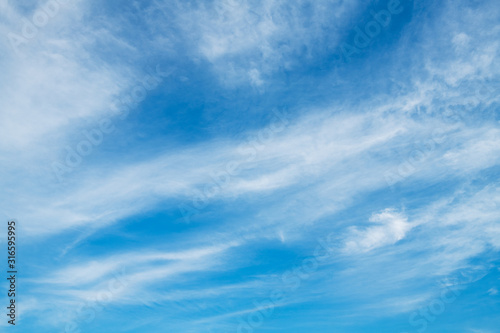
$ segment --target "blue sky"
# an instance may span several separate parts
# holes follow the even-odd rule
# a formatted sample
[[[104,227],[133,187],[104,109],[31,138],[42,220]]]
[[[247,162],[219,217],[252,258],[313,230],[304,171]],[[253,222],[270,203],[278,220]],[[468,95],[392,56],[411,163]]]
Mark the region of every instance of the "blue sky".
[[[20,332],[329,332],[439,332],[500,333],[500,183],[500,95],[500,7],[495,0],[415,1],[300,0],[108,1],[0,1],[1,65],[0,114],[0,216],[18,221],[18,317],[15,329]],[[2,330],[14,330],[2,319]]]

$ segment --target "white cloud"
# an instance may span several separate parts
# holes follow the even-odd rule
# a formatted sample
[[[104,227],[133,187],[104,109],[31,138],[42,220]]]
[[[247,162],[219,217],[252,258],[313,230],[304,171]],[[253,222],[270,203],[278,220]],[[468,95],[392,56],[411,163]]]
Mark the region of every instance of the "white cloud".
[[[497,295],[498,293],[498,289],[496,288],[491,288],[488,290],[488,294],[491,296]]]
[[[468,261],[492,247],[499,250],[499,197],[497,184],[477,188],[468,183],[482,171],[499,163],[500,134],[497,123],[479,120],[472,122],[440,120],[443,109],[464,108],[467,112],[479,106],[490,107],[499,99],[493,94],[484,99],[472,99],[467,84],[475,88],[500,74],[496,61],[499,43],[484,43],[499,29],[482,32],[475,26],[463,24],[461,29],[448,28],[445,35],[424,34],[423,48],[430,56],[425,58],[427,74],[421,75],[421,67],[407,69],[418,77],[406,93],[387,99],[377,97],[349,106],[333,103],[319,111],[307,105],[300,112],[309,116],[290,116],[288,126],[258,148],[250,146],[243,155],[239,150],[242,140],[214,140],[140,158],[131,150],[129,160],[116,161],[113,165],[94,163],[85,173],[78,169],[67,187],[47,186],[47,172],[39,161],[53,162],[75,130],[88,122],[113,113],[108,108],[113,96],[122,93],[135,77],[134,69],[111,65],[85,49],[96,38],[111,41],[132,52],[135,48],[107,31],[91,31],[91,38],[57,32],[72,26],[72,31],[83,29],[86,6],[57,17],[27,48],[26,56],[18,58],[7,52],[4,66],[14,79],[2,83],[0,121],[7,129],[0,133],[1,166],[5,166],[3,181],[2,213],[18,217],[27,237],[41,238],[76,228],[95,230],[148,210],[175,208],[176,202],[190,202],[194,193],[214,184],[211,174],[225,170],[228,161],[240,163],[241,169],[223,189],[207,198],[208,203],[242,199],[261,200],[246,218],[222,219],[216,225],[225,231],[208,235],[194,230],[188,242],[206,244],[208,239],[218,245],[194,246],[188,251],[161,251],[150,248],[73,263],[38,281],[38,288],[58,291],[62,304],[72,304],[90,296],[98,297],[121,268],[126,267],[126,278],[132,287],[117,294],[116,301],[135,305],[139,294],[147,292],[146,286],[159,285],[179,276],[197,279],[196,272],[233,269],[239,263],[224,261],[229,252],[245,242],[275,238],[290,247],[294,241],[310,240],[320,219],[349,208],[361,196],[388,188],[383,174],[406,161],[417,146],[433,137],[433,131],[439,129],[444,138],[402,184],[433,184],[450,179],[465,186],[454,194],[434,204],[403,213],[393,209],[386,209],[372,215],[367,226],[351,227],[344,240],[343,254],[357,263],[348,282],[361,287],[354,292],[364,293],[363,284],[381,294],[397,286],[405,291],[414,279],[441,277],[469,267]],[[305,54],[315,52],[322,25],[343,15],[357,3],[334,2],[338,17],[328,17],[334,11],[322,2],[311,3],[314,21],[306,22],[294,15],[277,15],[287,7],[295,15],[306,1],[290,5],[278,0],[251,7],[248,2],[215,1],[213,5],[176,4],[178,19],[188,43],[194,43],[191,58],[202,57],[211,63],[216,72],[231,84],[246,81],[262,87],[278,65],[293,69],[295,51],[305,49]],[[395,311],[408,310],[429,298],[431,292],[387,299]],[[182,295],[148,293],[147,301],[183,299]],[[191,298],[222,293],[232,288],[223,286],[218,289],[184,295]],[[377,273],[383,277],[375,288],[359,271]],[[11,22],[19,20],[19,14],[5,3],[0,3]],[[448,46],[453,54],[442,63],[436,57]],[[260,290],[262,283],[237,285],[233,288]],[[417,241],[408,238],[410,230],[419,236]],[[424,247],[430,252],[411,257]],[[467,12],[465,17],[477,19],[477,13]],[[38,301],[30,299],[29,308],[34,309]],[[466,57],[470,49],[475,49],[470,58]],[[333,34],[332,46],[339,37]],[[160,29],[159,35],[169,35]]]
[[[177,25],[190,40],[194,41],[194,57],[200,55],[211,63],[222,81],[229,86],[250,82],[258,86],[262,85],[266,80],[266,76],[271,75],[282,67],[289,69],[301,65],[294,60],[297,54],[303,53],[306,58],[321,52],[328,47],[324,43],[324,38],[332,48],[338,43],[341,28],[347,21],[353,10],[359,5],[357,1],[311,1],[303,0],[291,3],[279,0],[274,0],[258,3],[250,1],[217,0],[213,2],[194,5],[178,3],[176,8],[169,7],[168,11],[174,10],[177,15]],[[329,34],[325,36],[325,26],[331,27]]]
[[[411,230],[413,226],[408,222],[406,216],[392,209],[385,209],[385,210],[370,217],[369,221],[376,225],[362,229],[355,227],[351,228],[350,234],[346,240],[345,238],[345,246],[343,250],[348,253],[361,253],[371,251],[378,248],[394,244],[402,239],[406,236],[407,232]]]
[[[239,245],[235,242],[226,244],[210,246],[200,248],[196,248],[180,252],[149,252],[137,251],[121,254],[99,259],[95,259],[59,270],[45,280],[43,279],[38,279],[34,282],[45,284],[54,284],[59,287],[64,286],[83,286],[109,277],[113,274],[122,274],[125,272],[123,279],[132,280],[140,279],[151,280],[157,279],[165,274],[169,274],[183,271],[179,265],[174,265],[175,262],[182,262],[186,263],[193,262],[199,263],[200,260],[207,260],[206,257],[212,257],[220,254],[229,249]],[[158,263],[162,263],[165,267],[157,271]],[[177,267],[181,270],[171,269],[171,266]],[[158,275],[151,274],[154,270]],[[191,265],[186,267],[195,267]]]

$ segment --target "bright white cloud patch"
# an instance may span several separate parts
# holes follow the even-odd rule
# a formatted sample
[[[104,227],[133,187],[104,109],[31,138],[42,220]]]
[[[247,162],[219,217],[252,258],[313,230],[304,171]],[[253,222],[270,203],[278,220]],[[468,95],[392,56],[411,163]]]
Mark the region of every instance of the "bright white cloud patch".
[[[354,253],[370,251],[381,247],[394,244],[404,238],[408,232],[412,229],[412,225],[407,220],[407,216],[392,209],[385,209],[384,211],[372,215],[369,220],[369,222],[375,225],[363,229],[355,227],[351,229],[350,235],[346,241],[344,251]]]

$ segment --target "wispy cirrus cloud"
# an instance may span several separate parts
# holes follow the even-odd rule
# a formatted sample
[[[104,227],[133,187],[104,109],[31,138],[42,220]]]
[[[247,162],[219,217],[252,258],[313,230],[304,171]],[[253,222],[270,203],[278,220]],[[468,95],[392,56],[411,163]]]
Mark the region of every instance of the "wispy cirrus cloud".
[[[286,329],[300,325],[304,332],[360,327],[361,322],[392,319],[425,306],[440,292],[442,278],[455,288],[484,288],[484,295],[495,296],[488,277],[493,275],[499,244],[498,175],[500,132],[498,122],[498,9],[494,1],[434,3],[419,1],[404,3],[405,12],[350,64],[331,64],[330,56],[357,17],[370,15],[371,7],[357,2],[309,1],[252,3],[243,1],[183,2],[150,1],[129,3],[114,12],[105,4],[82,1],[64,8],[16,56],[5,38],[2,65],[11,80],[2,83],[0,120],[5,129],[0,133],[2,214],[18,217],[28,250],[41,260],[27,260],[25,319],[46,328],[52,330],[81,315],[87,301],[107,309],[106,322],[96,319],[90,330],[140,330],[146,322],[152,331],[236,331],[238,318],[256,313],[254,302],[295,281],[282,275],[297,268],[326,234],[336,235],[327,259],[280,303],[264,325]],[[179,88],[159,89],[143,100],[144,111],[116,122],[121,126],[65,184],[54,184],[50,167],[81,130],[103,118],[115,119],[114,98],[127,92],[150,64],[172,60],[180,69]],[[37,8],[3,3],[1,33],[22,29],[22,18]],[[254,139],[269,125],[268,105],[278,105],[290,103],[285,125],[267,140]],[[178,206],[195,204],[201,200],[204,204],[186,225]],[[99,299],[116,280],[117,273],[127,284],[108,299]],[[468,282],[458,285],[453,277],[464,272],[480,272]],[[142,316],[123,327],[122,309]],[[230,161],[239,167],[230,178],[222,177]],[[398,181],[388,185],[386,172],[398,173]],[[61,313],[40,305],[47,298]],[[222,106],[214,112],[207,111],[211,102]],[[256,96],[261,106],[247,102]],[[288,318],[310,313],[310,318]]]

